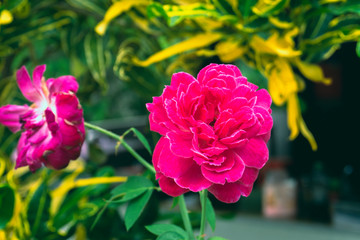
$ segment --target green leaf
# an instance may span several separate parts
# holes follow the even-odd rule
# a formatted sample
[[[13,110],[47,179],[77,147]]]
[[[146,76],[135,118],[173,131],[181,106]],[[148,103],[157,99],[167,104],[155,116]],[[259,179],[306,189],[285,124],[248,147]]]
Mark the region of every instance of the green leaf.
[[[149,190],[139,197],[130,201],[125,214],[125,225],[127,230],[129,230],[140,216],[150,198],[153,190],[151,189]]]
[[[137,136],[140,141],[144,146],[149,153],[152,154],[151,148],[147,140],[143,134],[135,128],[131,128],[135,135]]]
[[[356,52],[358,57],[360,57],[360,39],[357,43],[356,48]]]
[[[288,0],[272,1],[265,1],[261,0],[263,1],[258,1],[256,5],[253,8],[252,6],[252,11],[257,15],[263,17],[267,17],[278,13],[282,10],[287,6],[289,2]]]
[[[174,196],[173,201],[171,208],[172,209],[178,205],[179,201],[179,197],[175,197]]]
[[[6,225],[11,219],[13,215],[15,203],[15,195],[13,190],[10,186],[6,185],[2,185],[1,187],[0,185],[0,229],[4,229]]]
[[[50,205],[50,198],[48,186],[44,183],[42,183],[35,192],[29,204],[27,214],[29,223],[31,227],[31,231],[34,237],[35,236],[40,236],[49,230],[47,229],[46,224],[50,217],[49,213]]]
[[[216,223],[216,215],[213,207],[211,202],[209,198],[207,198],[206,201],[206,218],[209,223],[210,226],[213,231],[215,231]]]
[[[92,1],[88,0],[66,0],[67,3],[72,6],[81,10],[86,10],[97,14],[102,16],[105,14],[105,10],[101,8]]]
[[[360,14],[360,2],[357,0],[349,0],[344,3],[345,4],[339,5],[329,5],[328,9],[331,11],[329,12],[339,15],[346,13],[353,13]]]
[[[169,231],[171,232],[166,232],[160,235],[156,240],[180,240],[187,239],[184,236],[180,235],[176,232],[175,232]]]
[[[112,196],[113,199],[117,198],[122,197],[121,199],[117,201],[112,201],[115,202],[125,202],[133,199],[139,196],[143,193],[148,190],[152,190],[153,189],[153,185],[151,181],[145,177],[141,176],[130,176],[126,182],[120,185],[113,189],[111,193],[113,197]]]
[[[216,236],[212,236],[214,237],[211,237],[207,240],[228,240],[228,239]]]
[[[242,14],[244,19],[245,19],[249,16],[251,12],[251,8],[256,4],[256,0],[246,0],[244,4],[244,2],[241,2],[238,6],[239,9]]]
[[[84,43],[84,47],[87,65],[90,72],[96,82],[101,86],[103,91],[105,91],[108,89],[108,85],[106,81],[106,69],[105,64],[104,53],[103,38],[94,35],[89,33],[85,38]]]
[[[150,18],[156,16],[162,16],[166,20],[168,25],[172,27],[180,23],[185,19],[193,19],[199,17],[210,17],[219,18],[221,15],[217,12],[215,8],[212,4],[208,4],[196,3],[185,5],[162,5],[158,3],[153,3],[148,6],[147,10],[147,14]]]
[[[174,232],[185,238],[187,237],[187,234],[184,229],[183,229],[176,225],[170,224],[154,224],[152,225],[144,227],[149,231],[155,235],[161,235],[167,232]]]

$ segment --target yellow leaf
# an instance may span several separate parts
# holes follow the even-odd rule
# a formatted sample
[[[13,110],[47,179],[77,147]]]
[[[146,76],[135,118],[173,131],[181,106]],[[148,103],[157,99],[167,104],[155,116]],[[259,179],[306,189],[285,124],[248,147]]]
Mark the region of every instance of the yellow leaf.
[[[233,39],[229,39],[229,40],[223,42],[219,42],[215,47],[215,50],[221,61],[225,63],[230,63],[239,58],[247,51],[247,47],[241,46],[239,44],[239,42],[238,42]]]
[[[346,34],[343,32],[339,30],[325,33],[326,34],[321,35],[314,39],[308,39],[304,40],[304,44],[317,45],[322,43],[320,42],[330,39],[332,44],[337,44],[342,43],[346,41],[357,41],[360,36],[360,30],[358,29],[354,29],[354,30]]]
[[[213,31],[222,27],[223,27],[224,23],[221,21],[216,20],[211,18],[205,17],[199,17],[193,20],[197,22],[197,23],[204,31],[209,32],[213,32]]]
[[[86,240],[87,238],[86,229],[84,225],[82,224],[77,224],[76,229],[75,236],[75,240]]]
[[[59,208],[66,196],[69,191],[74,188],[92,185],[101,184],[106,184],[120,182],[125,182],[127,179],[127,177],[94,177],[92,178],[75,180],[76,177],[84,170],[84,166],[80,166],[79,168],[75,169],[75,171],[68,176],[62,181],[61,185],[50,193],[50,195],[52,199],[50,209],[50,213],[52,216],[57,213],[57,212]]]
[[[6,162],[5,158],[0,157],[0,178],[2,176],[6,168]]]
[[[274,63],[270,63],[266,66],[266,70],[265,74],[269,81],[268,86],[270,94],[272,97],[273,101],[276,105],[280,105],[284,104],[287,100],[289,98],[290,94],[298,92],[299,87],[297,82],[290,64],[284,59],[279,58],[274,61]]]
[[[310,144],[313,151],[317,151],[317,144],[314,137],[307,127],[301,115],[300,107],[297,95],[298,94],[294,93],[289,96],[289,98],[287,103],[288,121],[288,125],[290,132],[290,140],[291,140],[295,139],[298,135],[300,131],[305,138],[307,139]]]
[[[321,67],[315,64],[312,64],[301,61],[298,57],[295,61],[295,63],[298,68],[303,75],[310,80],[314,81],[315,82],[319,82],[323,83],[327,85],[331,84],[331,79],[325,77],[321,68]]]
[[[185,16],[200,15],[204,15],[210,17],[210,16],[214,16],[215,12],[214,13],[215,7],[211,4],[192,3],[194,4],[176,6],[178,5],[163,5],[163,8],[166,13],[168,17],[178,17]]]
[[[0,25],[3,25],[11,23],[13,21],[13,17],[10,11],[9,11],[5,9],[1,11],[0,14]]]
[[[289,29],[289,28],[293,27],[293,23],[291,22],[282,21],[278,18],[270,16],[269,19],[270,22],[275,26],[282,29]]]
[[[82,161],[78,161],[76,162],[80,162],[76,169],[70,174],[65,178],[62,181],[59,187],[50,192],[50,195],[52,199],[49,212],[51,216],[54,216],[57,212],[61,204],[65,198],[68,191],[75,187],[75,179],[80,173],[84,171],[84,165]],[[73,161],[70,165],[72,165]]]
[[[292,41],[290,43],[288,38],[280,38],[277,32],[275,32],[266,40],[265,40],[257,35],[254,35],[250,42],[250,45],[256,52],[264,54],[269,54],[276,55],[282,57],[295,57],[301,55],[302,52],[298,50],[294,50],[293,47],[294,45]]]
[[[298,120],[300,111],[299,108],[298,97],[297,99],[296,93],[292,93],[289,97],[287,103],[287,110],[288,118],[287,116],[288,126],[290,131],[290,135],[289,139],[292,140],[293,140],[298,136],[299,132]]]
[[[142,5],[146,5],[150,2],[147,0],[124,0],[122,1],[118,1],[112,4],[109,8],[105,14],[104,19],[100,22],[99,22],[95,28],[95,30],[100,36],[104,35],[108,25],[110,21],[123,13],[129,10],[134,6]]]
[[[80,187],[92,185],[101,184],[106,184],[123,182],[127,181],[127,177],[95,177],[91,178],[85,179],[80,179],[75,182],[74,187]]]
[[[310,144],[313,151],[316,151],[318,147],[316,141],[314,137],[310,131],[307,127],[301,115],[300,114],[300,118],[298,120],[299,125],[300,129],[300,131],[305,138],[307,139]]]
[[[217,33],[203,33],[198,35],[197,35],[188,39],[184,41],[173,45],[169,47],[154,54],[147,59],[143,61],[139,60],[138,58],[134,57],[133,60],[135,64],[141,66],[146,67],[152,64],[166,59],[170,57],[186,51],[192,50],[203,47],[207,46],[219,40],[222,36],[221,34]]]
[[[142,18],[131,12],[128,13],[128,14],[137,26],[143,30],[145,32],[149,34],[153,34],[154,32],[155,31],[150,28],[150,26],[149,22],[146,18]]]
[[[341,2],[345,2],[348,0],[320,0],[319,3],[322,4],[337,3]]]
[[[282,4],[287,4],[288,1],[286,0],[258,0],[258,1],[254,7],[252,7],[252,11],[256,14],[260,16],[265,16],[270,12]]]

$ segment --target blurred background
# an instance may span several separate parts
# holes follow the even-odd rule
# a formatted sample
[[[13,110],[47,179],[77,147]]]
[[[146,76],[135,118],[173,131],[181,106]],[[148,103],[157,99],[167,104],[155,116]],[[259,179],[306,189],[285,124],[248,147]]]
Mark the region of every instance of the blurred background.
[[[258,239],[276,237],[287,240],[294,231],[310,239],[354,239],[360,235],[360,161],[358,151],[360,130],[358,122],[358,102],[360,58],[360,2],[352,0],[292,1],[288,0],[262,1],[211,0],[197,1],[177,0],[159,1],[47,0],[1,0],[0,5],[0,105],[26,103],[16,85],[15,72],[24,64],[30,72],[38,65],[46,64],[45,78],[72,75],[76,77],[80,86],[78,96],[84,110],[85,120],[121,135],[132,126],[142,132],[153,148],[160,136],[149,131],[148,116],[145,104],[152,101],[152,97],[160,95],[164,86],[170,83],[172,72],[185,71],[195,76],[199,70],[210,63],[229,63],[237,65],[249,81],[269,90],[273,98],[273,112],[274,126],[269,144],[270,158],[255,184],[251,195],[234,204],[224,204],[211,197],[220,220],[215,234],[237,240],[238,231]],[[60,172],[46,170],[35,173],[12,171],[13,165],[11,158],[19,137],[0,125],[0,184],[8,184],[13,191],[15,211],[11,223],[0,219],[0,230],[12,237],[31,236],[35,239],[66,239],[76,235],[80,239],[97,239],[100,235],[106,239],[152,239],[142,226],[160,220],[170,220],[178,224],[180,217],[170,208],[172,199],[159,192],[154,194],[137,226],[129,232],[124,229],[120,204],[110,205],[102,216],[99,224],[90,232],[90,227],[111,191],[111,186],[90,186],[66,191],[57,213],[44,211],[34,204],[44,198],[45,208],[52,205],[53,198],[52,191],[70,176],[128,176],[145,173],[143,167],[121,146],[116,149],[116,142],[96,132],[88,131],[80,165],[82,170],[74,175],[79,166]],[[196,225],[199,220],[197,194],[188,194],[186,199],[192,210],[192,221]],[[129,134],[128,143],[150,163],[151,156],[137,139]],[[105,235],[101,235],[108,226],[113,226]],[[30,217],[34,212],[43,217]],[[256,231],[258,225],[264,231]]]

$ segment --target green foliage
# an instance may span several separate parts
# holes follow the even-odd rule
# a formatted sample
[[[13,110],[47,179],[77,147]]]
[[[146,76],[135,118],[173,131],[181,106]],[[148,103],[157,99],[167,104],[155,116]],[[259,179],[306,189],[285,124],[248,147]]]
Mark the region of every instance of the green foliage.
[[[184,239],[188,238],[187,237],[187,234],[184,229],[180,228],[181,227],[171,224],[152,224],[154,225],[146,226],[146,229],[152,233],[157,236],[160,236],[168,232],[176,233],[177,234]]]
[[[125,215],[125,225],[127,230],[129,230],[140,216],[144,209],[151,196],[153,189],[150,189],[138,197],[130,201],[127,208]]]
[[[206,218],[212,230],[215,231],[216,225],[216,217],[214,209],[211,202],[209,198],[207,196],[206,201]]]
[[[126,182],[118,186],[111,191],[111,198],[99,213],[94,222],[92,228],[96,225],[107,206],[112,203],[120,204],[122,203],[129,202],[129,203],[126,209],[125,218],[125,225],[127,230],[129,230],[140,216],[144,209],[152,194],[154,187],[153,183],[145,177],[141,176],[130,176]]]
[[[0,185],[0,229],[5,229],[6,225],[11,219],[13,215],[14,210],[15,200],[14,190],[10,187],[7,185]]]

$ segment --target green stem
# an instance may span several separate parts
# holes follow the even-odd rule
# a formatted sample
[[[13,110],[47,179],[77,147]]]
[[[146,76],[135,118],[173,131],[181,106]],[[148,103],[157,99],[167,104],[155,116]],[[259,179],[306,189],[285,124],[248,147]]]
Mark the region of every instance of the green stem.
[[[97,131],[102,133],[120,142],[129,153],[141,163],[141,164],[154,173],[156,173],[156,172],[153,166],[150,164],[135,151],[132,147],[127,144],[123,138],[123,136],[120,136],[114,133],[95,125],[86,122],[84,123],[86,127]]]
[[[194,236],[192,228],[189,217],[184,198],[184,195],[180,195],[182,196],[179,196],[179,203],[180,211],[183,221],[185,229],[188,234],[189,240],[194,240]]]
[[[203,240],[204,239],[204,235],[206,222],[206,207],[207,195],[207,191],[206,189],[199,192],[200,196],[201,208],[201,223],[200,227],[199,240]]]

